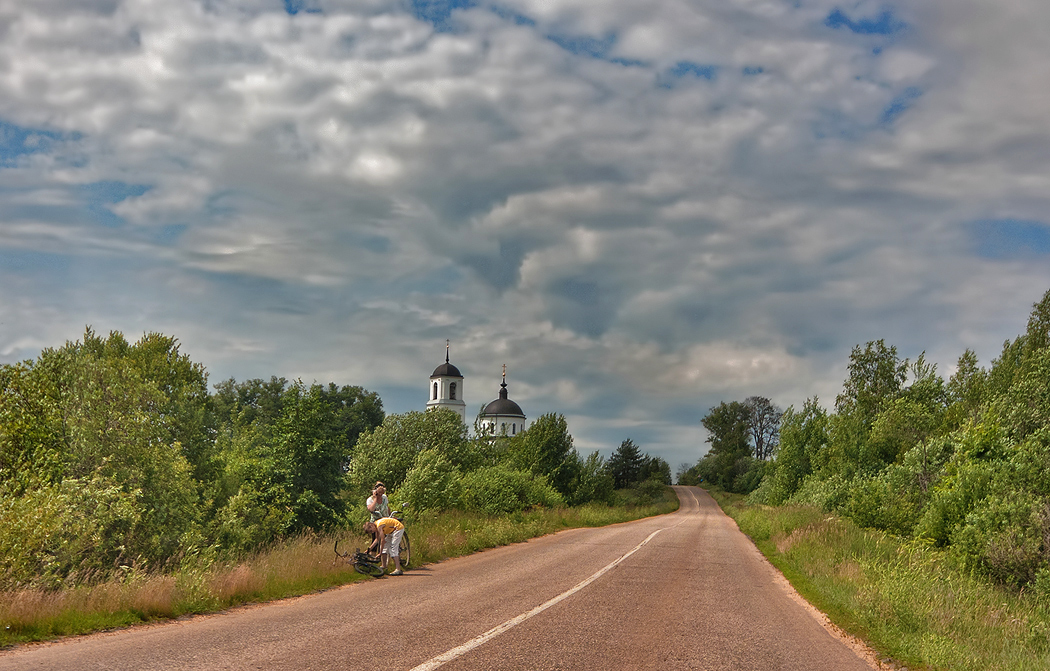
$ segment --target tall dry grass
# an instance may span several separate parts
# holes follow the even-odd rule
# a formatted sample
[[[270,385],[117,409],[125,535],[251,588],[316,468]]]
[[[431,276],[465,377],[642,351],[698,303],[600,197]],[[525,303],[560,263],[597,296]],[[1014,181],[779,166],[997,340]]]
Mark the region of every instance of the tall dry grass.
[[[169,576],[130,571],[119,580],[52,591],[31,589],[0,593],[0,647],[117,627],[139,622],[221,610],[236,605],[300,595],[359,580],[368,580],[332,552],[337,539],[342,548],[365,547],[370,540],[354,529],[327,534],[304,534],[252,555],[231,560],[216,560],[198,556],[185,561],[181,568]],[[540,509],[498,517],[456,511],[406,519],[412,544],[412,564],[416,566],[575,527],[606,525],[673,511],[677,508],[677,500],[669,488],[667,499],[651,505],[623,507],[587,506],[576,508]]]

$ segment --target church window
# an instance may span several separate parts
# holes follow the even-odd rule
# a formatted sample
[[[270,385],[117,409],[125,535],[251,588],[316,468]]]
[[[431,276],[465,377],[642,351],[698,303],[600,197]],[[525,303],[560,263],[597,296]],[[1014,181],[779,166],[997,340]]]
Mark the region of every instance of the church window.
[[[438,384],[436,381],[433,385],[433,400],[437,400],[438,396]]]
[[[450,384],[450,400],[456,400],[456,388],[457,386],[455,382],[454,382]]]
[[[516,423],[512,423],[512,435],[516,435]]]

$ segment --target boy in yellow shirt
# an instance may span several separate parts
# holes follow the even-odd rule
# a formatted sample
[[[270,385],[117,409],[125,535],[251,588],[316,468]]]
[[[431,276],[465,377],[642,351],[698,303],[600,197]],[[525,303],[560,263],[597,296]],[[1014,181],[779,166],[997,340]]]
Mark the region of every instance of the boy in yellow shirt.
[[[381,564],[385,572],[388,564],[388,557],[393,558],[395,565],[395,570],[390,574],[395,576],[403,574],[400,562],[399,551],[399,545],[405,529],[404,525],[397,519],[390,517],[385,517],[373,522],[365,522],[364,531],[377,536],[377,546],[380,550]]]

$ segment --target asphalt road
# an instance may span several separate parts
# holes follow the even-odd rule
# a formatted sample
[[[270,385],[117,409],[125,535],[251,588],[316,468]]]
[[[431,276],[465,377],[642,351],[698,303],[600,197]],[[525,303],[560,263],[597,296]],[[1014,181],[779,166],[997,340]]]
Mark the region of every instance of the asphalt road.
[[[0,653],[0,669],[96,669],[140,671],[155,669],[375,669],[379,670],[582,669],[648,669],[869,671],[872,667],[821,625],[707,494],[698,488],[676,487],[683,504],[677,513],[604,528],[572,530],[409,571],[406,575],[373,580],[309,596],[178,621],[24,647]]]

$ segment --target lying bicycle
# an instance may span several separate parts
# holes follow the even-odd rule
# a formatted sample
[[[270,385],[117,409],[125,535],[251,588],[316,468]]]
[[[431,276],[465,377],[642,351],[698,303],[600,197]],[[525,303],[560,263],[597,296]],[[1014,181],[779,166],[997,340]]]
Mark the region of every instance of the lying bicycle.
[[[351,564],[356,572],[374,577],[382,577],[385,572],[381,564],[380,556],[371,554],[355,549],[354,553],[349,552],[341,553],[338,550],[338,541],[336,541],[335,548],[335,555]]]

